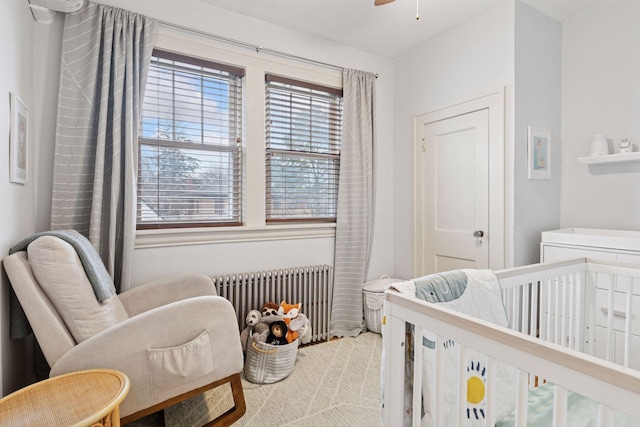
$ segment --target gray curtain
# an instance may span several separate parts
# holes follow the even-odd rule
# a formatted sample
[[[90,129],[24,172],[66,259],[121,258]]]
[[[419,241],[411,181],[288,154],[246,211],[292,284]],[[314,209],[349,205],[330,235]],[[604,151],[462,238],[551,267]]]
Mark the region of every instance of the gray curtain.
[[[375,138],[375,75],[361,71],[345,69],[343,73],[343,137],[340,164],[340,174],[336,230],[334,284],[331,318],[331,336],[356,336],[364,330],[362,288],[366,275],[370,252],[373,222],[373,149]]]
[[[138,161],[137,138],[142,104],[151,55],[157,32],[157,22],[147,17],[102,4],[89,3],[83,10],[66,15],[64,25],[54,164],[51,229],[74,229],[87,236],[100,254],[118,289],[122,291],[129,287],[135,230],[137,165]]]

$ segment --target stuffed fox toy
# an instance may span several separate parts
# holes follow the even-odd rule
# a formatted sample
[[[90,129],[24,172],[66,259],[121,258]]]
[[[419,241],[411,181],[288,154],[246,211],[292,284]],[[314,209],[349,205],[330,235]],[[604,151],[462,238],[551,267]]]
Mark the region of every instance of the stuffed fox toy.
[[[297,329],[296,331],[291,330],[289,327],[291,320],[297,317],[301,308],[301,303],[295,304],[288,304],[284,301],[282,301],[279,306],[278,313],[283,319],[288,329],[286,337],[289,343],[295,341],[298,337]]]

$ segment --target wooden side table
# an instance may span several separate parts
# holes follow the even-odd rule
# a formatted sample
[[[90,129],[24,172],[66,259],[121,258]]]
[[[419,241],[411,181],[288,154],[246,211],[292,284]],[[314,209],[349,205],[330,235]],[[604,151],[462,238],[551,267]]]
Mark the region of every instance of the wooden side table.
[[[70,373],[54,377],[28,386],[0,399],[0,425],[13,427],[60,426],[120,427],[119,405],[127,395],[130,385],[128,377],[120,371],[101,369],[97,369]]]

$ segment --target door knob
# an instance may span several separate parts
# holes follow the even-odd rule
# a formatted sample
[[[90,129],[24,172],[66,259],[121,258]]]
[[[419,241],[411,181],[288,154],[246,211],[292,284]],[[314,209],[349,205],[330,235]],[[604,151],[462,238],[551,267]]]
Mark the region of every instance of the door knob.
[[[473,232],[473,236],[476,240],[475,243],[478,247],[482,245],[482,244],[484,233],[482,230],[477,230]]]

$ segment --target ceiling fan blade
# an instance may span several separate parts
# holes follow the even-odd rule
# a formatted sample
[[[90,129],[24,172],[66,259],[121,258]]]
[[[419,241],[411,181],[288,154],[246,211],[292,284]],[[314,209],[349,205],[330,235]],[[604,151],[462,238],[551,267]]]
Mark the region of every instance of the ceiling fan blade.
[[[387,4],[392,2],[396,0],[375,0],[374,3],[375,6],[378,6]]]

